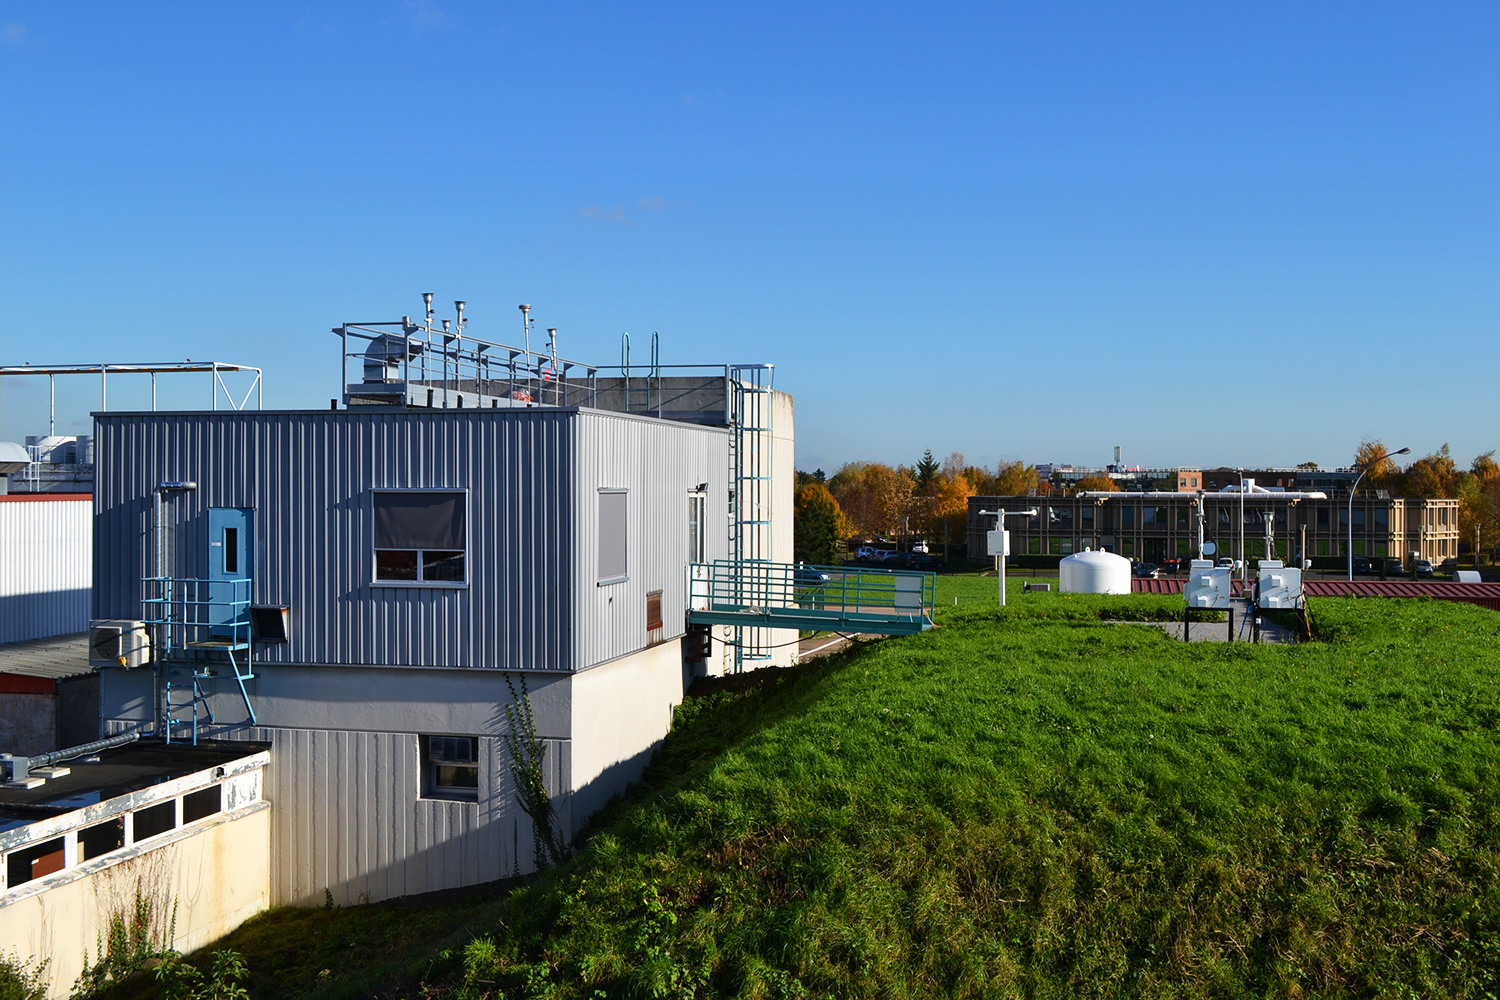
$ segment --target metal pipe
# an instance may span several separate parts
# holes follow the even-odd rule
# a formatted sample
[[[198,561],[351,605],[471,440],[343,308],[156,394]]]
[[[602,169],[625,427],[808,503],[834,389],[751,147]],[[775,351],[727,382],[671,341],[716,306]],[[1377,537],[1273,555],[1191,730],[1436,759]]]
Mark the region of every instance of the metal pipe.
[[[49,767],[56,763],[93,753],[125,745],[140,740],[138,731],[117,736],[29,758],[29,768]]]

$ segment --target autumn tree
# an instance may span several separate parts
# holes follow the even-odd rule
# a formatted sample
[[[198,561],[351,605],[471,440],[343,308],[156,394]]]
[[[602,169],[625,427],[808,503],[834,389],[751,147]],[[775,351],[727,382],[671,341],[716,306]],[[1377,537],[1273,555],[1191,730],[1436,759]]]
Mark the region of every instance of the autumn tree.
[[[1390,455],[1390,450],[1379,440],[1363,440],[1356,450],[1354,458],[1354,468],[1367,469],[1365,479],[1373,486],[1383,486],[1398,473],[1396,464]]]
[[[1103,475],[1092,475],[1081,479],[1076,483],[1078,492],[1120,492],[1118,485],[1110,477]]]
[[[836,562],[847,538],[853,533],[847,518],[834,497],[822,482],[807,482],[797,492],[794,503],[794,553],[797,561],[824,564]]]
[[[1481,550],[1486,547],[1492,551],[1500,541],[1500,466],[1495,462],[1494,452],[1490,451],[1476,457],[1471,464],[1470,470],[1462,475],[1458,486],[1460,543],[1473,550],[1476,543],[1476,527],[1478,531],[1477,543]]]
[[[1460,474],[1451,456],[1449,446],[1445,443],[1438,451],[1417,460],[1400,473],[1386,477],[1399,495],[1405,497],[1429,499],[1456,497]]]

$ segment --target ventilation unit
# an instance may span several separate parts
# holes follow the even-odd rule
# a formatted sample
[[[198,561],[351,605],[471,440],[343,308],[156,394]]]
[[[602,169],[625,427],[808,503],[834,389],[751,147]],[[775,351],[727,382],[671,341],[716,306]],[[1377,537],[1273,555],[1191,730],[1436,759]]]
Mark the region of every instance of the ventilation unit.
[[[90,623],[89,660],[91,665],[97,667],[121,667],[132,668],[145,665],[151,661],[150,642],[145,623],[133,620],[97,620]]]

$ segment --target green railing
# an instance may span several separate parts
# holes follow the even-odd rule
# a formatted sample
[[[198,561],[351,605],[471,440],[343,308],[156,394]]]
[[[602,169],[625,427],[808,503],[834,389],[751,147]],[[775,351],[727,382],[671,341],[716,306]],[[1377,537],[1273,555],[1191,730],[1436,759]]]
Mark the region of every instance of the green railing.
[[[779,563],[721,560],[690,565],[689,619],[698,624],[730,624],[760,627],[839,631],[852,630],[890,634],[909,634],[931,628],[935,593],[935,574],[921,572]]]

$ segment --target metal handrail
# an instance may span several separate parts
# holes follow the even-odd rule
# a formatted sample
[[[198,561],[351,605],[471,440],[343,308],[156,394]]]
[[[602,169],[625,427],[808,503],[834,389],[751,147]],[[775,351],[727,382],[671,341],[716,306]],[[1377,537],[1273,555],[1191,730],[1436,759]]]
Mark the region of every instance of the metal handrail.
[[[175,651],[189,648],[195,634],[200,637],[205,629],[214,630],[226,639],[233,648],[249,648],[250,626],[248,611],[252,602],[252,581],[248,579],[213,580],[196,578],[152,577],[142,580],[146,593],[142,600],[144,623],[163,628],[163,651],[168,657]],[[215,621],[215,609],[222,609],[222,619]],[[227,596],[214,588],[228,588]]]
[[[723,611],[746,609],[809,609],[871,614],[887,612],[931,621],[935,602],[935,574],[911,571],[749,561],[719,560],[690,566],[690,607]]]

